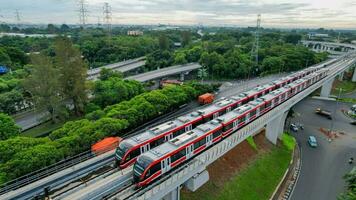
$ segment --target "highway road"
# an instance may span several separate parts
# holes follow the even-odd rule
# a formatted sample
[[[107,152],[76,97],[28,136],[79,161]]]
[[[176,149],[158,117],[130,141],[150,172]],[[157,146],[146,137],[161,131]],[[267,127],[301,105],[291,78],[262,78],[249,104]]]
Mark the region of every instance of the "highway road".
[[[320,127],[331,128],[331,121],[314,113],[314,108],[321,107],[333,111],[337,103],[333,101],[320,100],[308,98],[303,100],[294,107],[298,115],[292,121],[301,123],[305,125],[305,129],[293,134],[296,138],[301,147],[302,153],[302,163],[301,172],[292,196],[290,200],[335,200],[338,194],[344,191],[345,182],[342,178],[344,174],[350,171],[354,165],[350,165],[346,162],[351,156],[356,157],[356,126],[349,124],[351,120],[341,113],[340,109],[347,109],[353,104],[345,103],[339,103],[334,123],[335,130],[342,131],[347,134],[342,135],[331,142],[328,141],[326,136],[318,130]],[[316,136],[319,145],[316,149],[312,148],[307,144],[307,137],[311,135]]]
[[[201,65],[197,63],[188,63],[190,64],[182,65],[178,65],[164,68],[136,75],[128,77],[125,79],[135,80],[140,82],[144,82],[156,79],[165,77],[171,75],[179,74],[182,73],[187,72],[201,68]]]

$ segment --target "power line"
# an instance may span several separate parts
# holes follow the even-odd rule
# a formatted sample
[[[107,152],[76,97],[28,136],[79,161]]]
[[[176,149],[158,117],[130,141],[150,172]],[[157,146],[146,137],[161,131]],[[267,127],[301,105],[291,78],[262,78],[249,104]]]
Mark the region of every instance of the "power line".
[[[109,36],[111,36],[111,32],[112,28],[111,26],[112,14],[112,10],[110,5],[108,5],[110,4],[106,2],[105,1],[103,9],[104,19],[104,21],[105,25],[106,23],[107,29]]]
[[[87,18],[87,13],[88,13],[86,0],[80,0],[78,1],[79,7],[79,22],[83,28],[84,27],[85,27],[87,20],[86,22]]]

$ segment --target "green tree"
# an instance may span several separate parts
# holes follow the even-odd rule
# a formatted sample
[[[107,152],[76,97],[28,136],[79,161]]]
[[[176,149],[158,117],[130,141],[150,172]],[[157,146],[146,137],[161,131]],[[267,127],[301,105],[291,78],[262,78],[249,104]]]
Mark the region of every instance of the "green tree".
[[[187,31],[183,31],[181,35],[182,35],[182,45],[185,46],[186,46],[191,43],[191,32]]]
[[[32,98],[37,106],[37,108],[45,108],[50,114],[51,118],[53,122],[57,122],[57,118],[56,118],[61,111],[60,111],[62,104],[63,97],[59,81],[60,75],[59,71],[54,68],[52,60],[48,57],[41,54],[37,55],[33,55],[31,59],[32,61],[33,67],[31,70],[30,74],[24,81],[23,85],[26,90],[32,95]]]
[[[356,169],[355,167],[351,170],[352,171],[348,173],[343,177],[346,182],[347,191],[344,193],[339,195],[338,200],[352,200],[356,199]]]
[[[159,36],[158,40],[159,44],[159,48],[162,50],[167,50],[169,47],[169,40],[167,36],[165,35],[167,34],[161,33]]]
[[[299,34],[287,34],[285,37],[285,41],[288,43],[294,44],[298,44],[298,43],[302,38],[303,37]]]
[[[208,77],[207,69],[204,67],[203,67],[199,69],[198,72],[198,76],[201,80],[202,82],[204,79],[204,78]]]
[[[186,58],[186,54],[183,52],[177,52],[176,54],[175,52],[174,60],[174,64],[186,64],[187,62]]]
[[[0,65],[10,66],[11,64],[11,60],[5,49],[4,49],[0,47]]]
[[[20,132],[20,128],[16,125],[13,119],[9,116],[3,113],[0,113],[0,125],[1,123],[0,130],[0,140],[5,140],[9,138],[15,137],[15,136],[19,135]]]
[[[262,63],[262,68],[261,70],[266,74],[271,73],[275,73],[281,71],[284,64],[284,62],[282,58],[278,57],[268,57],[264,59]]]
[[[84,111],[84,104],[87,100],[86,87],[85,83],[87,75],[87,68],[85,63],[82,58],[79,50],[73,46],[71,42],[68,38],[64,37],[58,37],[55,42],[55,63],[56,67],[59,71],[60,75],[59,81],[65,98],[72,100],[74,106],[74,110],[76,115],[81,115]]]
[[[103,81],[108,80],[110,78],[116,77],[117,78],[123,78],[123,74],[120,72],[116,72],[110,69],[104,68],[102,70],[101,68],[99,79]]]

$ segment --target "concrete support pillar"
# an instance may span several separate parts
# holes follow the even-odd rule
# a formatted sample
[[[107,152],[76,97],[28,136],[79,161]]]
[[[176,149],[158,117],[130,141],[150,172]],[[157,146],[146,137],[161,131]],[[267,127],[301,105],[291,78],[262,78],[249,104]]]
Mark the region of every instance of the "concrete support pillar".
[[[352,82],[356,82],[356,67],[355,65],[352,79]]]
[[[180,76],[180,81],[182,81],[183,83],[184,79],[184,73],[181,73]]]
[[[274,144],[277,144],[277,139],[280,138],[283,132],[283,130],[288,111],[284,113],[282,113],[277,117],[268,123],[266,127],[266,138],[271,142]]]
[[[161,199],[166,200],[180,200],[180,186],[178,187],[177,188],[173,190]]]
[[[341,72],[338,77],[339,82],[340,81],[343,81],[344,73],[345,72]]]
[[[327,99],[330,95],[331,90],[332,88],[333,80],[335,79],[332,79],[328,81],[324,83],[325,84],[321,87],[321,91],[320,96],[322,97],[326,97]]]

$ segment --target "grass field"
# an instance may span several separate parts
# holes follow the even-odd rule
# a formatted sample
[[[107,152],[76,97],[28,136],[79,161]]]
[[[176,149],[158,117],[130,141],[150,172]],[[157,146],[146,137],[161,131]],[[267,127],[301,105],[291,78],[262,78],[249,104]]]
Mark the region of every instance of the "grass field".
[[[268,152],[260,153],[254,161],[253,161],[230,180],[226,180],[226,184],[221,188],[210,181],[204,185],[202,189],[192,193],[182,195],[182,200],[199,200],[197,199],[211,200],[265,200],[269,199],[288,167],[291,159],[291,155],[296,141],[290,136],[284,133],[282,140],[283,145],[278,147],[274,147]]]
[[[339,92],[339,88],[343,89],[342,90],[341,94],[345,94],[350,93],[356,91],[356,83],[352,82],[349,80],[345,80],[341,82],[340,81],[336,81],[336,82],[333,88],[331,93],[336,96],[337,96]]]

